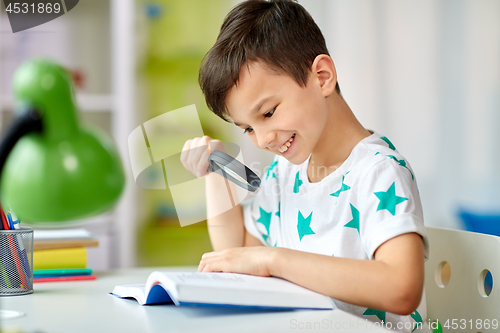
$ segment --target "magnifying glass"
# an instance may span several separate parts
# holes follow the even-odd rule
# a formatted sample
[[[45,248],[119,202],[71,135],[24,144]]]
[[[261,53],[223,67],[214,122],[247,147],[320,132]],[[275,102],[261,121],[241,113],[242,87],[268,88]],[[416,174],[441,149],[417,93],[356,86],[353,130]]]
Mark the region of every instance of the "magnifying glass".
[[[231,156],[221,151],[215,150],[208,156],[209,163],[209,167],[207,171],[217,173],[241,187],[252,192],[256,191],[260,187],[261,180],[252,170]]]

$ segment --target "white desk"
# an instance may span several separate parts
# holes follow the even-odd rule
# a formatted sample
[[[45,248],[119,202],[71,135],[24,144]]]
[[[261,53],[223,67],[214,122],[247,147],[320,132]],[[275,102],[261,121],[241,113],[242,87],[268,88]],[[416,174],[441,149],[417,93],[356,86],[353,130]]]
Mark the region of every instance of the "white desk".
[[[191,267],[145,268],[97,273],[98,278],[94,281],[43,283],[35,284],[35,291],[32,295],[4,297],[0,297],[1,310],[12,310],[26,313],[23,317],[4,321],[0,324],[3,329],[19,330],[23,332],[57,333],[62,332],[194,332],[239,333],[246,332],[374,332],[395,332],[373,327],[372,323],[338,310],[307,311],[303,310],[291,311],[275,311],[182,307],[167,305],[141,306],[134,300],[123,300],[108,294],[117,284],[144,283],[152,270],[171,270],[180,271],[195,270]]]

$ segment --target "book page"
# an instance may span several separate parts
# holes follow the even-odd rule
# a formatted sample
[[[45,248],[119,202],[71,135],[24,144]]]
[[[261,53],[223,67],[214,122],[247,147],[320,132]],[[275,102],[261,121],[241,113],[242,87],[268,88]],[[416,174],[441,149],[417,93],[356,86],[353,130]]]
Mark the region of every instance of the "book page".
[[[274,291],[278,290],[286,292],[297,293],[309,293],[313,292],[281,278],[271,277],[262,277],[242,274],[230,273],[183,273],[161,272],[177,285],[179,286],[184,285],[207,287],[213,287],[239,289],[246,289],[268,291]]]
[[[146,299],[145,294],[145,284],[129,284],[127,285],[119,285],[115,286],[112,292],[113,295],[123,298],[133,298],[137,300],[141,305],[145,303]]]
[[[174,272],[154,272],[148,278],[147,287],[152,286],[157,281],[168,291],[176,303],[182,305],[213,305],[217,304],[227,306],[277,307],[282,308],[306,308],[331,309],[333,305],[329,297],[304,288],[286,280],[274,277],[262,277],[232,273],[208,273]]]

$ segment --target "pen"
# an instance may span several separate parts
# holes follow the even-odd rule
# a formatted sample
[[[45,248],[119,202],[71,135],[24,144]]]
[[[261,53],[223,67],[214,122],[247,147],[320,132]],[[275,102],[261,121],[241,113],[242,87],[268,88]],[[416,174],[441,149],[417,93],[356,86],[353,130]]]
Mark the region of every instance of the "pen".
[[[28,289],[29,285],[24,272],[18,250],[17,251],[16,241],[12,236],[14,235],[7,235],[7,240],[10,248],[14,263],[16,270],[17,268],[18,275],[22,283],[18,286],[23,289]]]
[[[0,255],[2,258],[2,276],[5,269],[5,273],[4,280],[8,287],[15,287],[15,288],[19,287],[19,284],[11,282],[9,276],[9,272],[13,272],[17,269],[14,265],[14,253],[12,253],[12,249],[11,244],[12,240],[11,236],[13,235],[6,234],[5,238],[9,247],[4,247],[3,244],[0,248]],[[9,230],[5,215],[2,207],[0,204],[0,225],[2,230]],[[10,246],[10,251],[8,250]]]
[[[21,234],[16,235],[17,240],[16,244],[18,248],[22,266],[26,279],[29,288],[31,288],[30,276],[31,270],[27,254]],[[14,213],[8,213],[7,217],[12,224],[12,230],[16,230],[20,229],[20,225],[19,221]]]
[[[7,219],[6,219],[5,215],[2,210],[1,213],[0,211],[3,228],[3,230],[10,230]]]
[[[14,230],[14,227],[12,218],[10,213],[8,213],[7,216],[7,218],[10,230]]]
[[[3,229],[5,230],[9,230],[8,222],[2,207],[0,203],[0,216],[2,221]]]

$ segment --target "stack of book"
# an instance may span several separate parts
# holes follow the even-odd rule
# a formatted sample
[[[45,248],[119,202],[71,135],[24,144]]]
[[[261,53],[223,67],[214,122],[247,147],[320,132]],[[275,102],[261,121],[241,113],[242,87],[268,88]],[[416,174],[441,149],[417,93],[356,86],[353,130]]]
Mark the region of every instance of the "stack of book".
[[[33,257],[33,282],[47,282],[64,281],[87,280],[93,280],[97,277],[92,274],[92,270],[87,268],[87,247],[98,247],[98,240],[91,235],[86,229],[66,229],[64,230],[35,230],[34,234]]]

